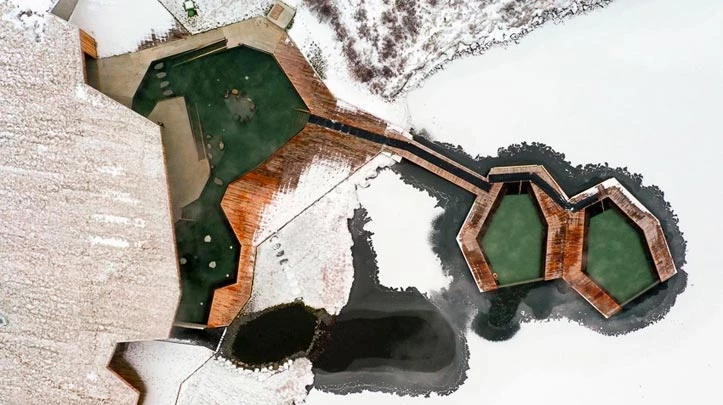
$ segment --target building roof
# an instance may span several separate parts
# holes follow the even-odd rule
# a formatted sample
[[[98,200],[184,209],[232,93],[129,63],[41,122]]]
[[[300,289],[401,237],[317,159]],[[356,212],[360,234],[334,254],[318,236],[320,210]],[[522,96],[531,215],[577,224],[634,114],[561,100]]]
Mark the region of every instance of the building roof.
[[[0,147],[0,264],[0,312],[8,324],[0,327],[0,370],[0,402],[30,404],[47,402],[83,404],[136,402],[138,394],[105,368],[117,342],[168,337],[179,296],[179,284],[160,129],[149,121],[84,84],[78,29],[54,16],[46,16],[41,34],[0,17]],[[10,11],[6,3],[0,3],[0,16]]]

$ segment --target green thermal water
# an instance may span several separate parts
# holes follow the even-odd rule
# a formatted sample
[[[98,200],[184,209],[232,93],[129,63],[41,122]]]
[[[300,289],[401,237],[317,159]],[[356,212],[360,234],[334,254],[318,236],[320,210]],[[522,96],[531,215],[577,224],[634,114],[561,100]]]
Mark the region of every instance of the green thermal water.
[[[603,212],[590,218],[587,242],[587,258],[586,273],[598,284],[616,299],[621,304],[633,298],[659,281],[653,272],[653,267],[648,259],[647,248],[643,238],[637,230],[618,209],[610,208]]]
[[[158,101],[168,97],[184,96],[195,135],[203,138],[211,166],[211,174],[200,198],[183,209],[183,220],[177,222],[175,229],[179,256],[181,260],[182,297],[177,316],[177,320],[205,324],[214,290],[233,281],[236,273],[239,245],[219,205],[228,184],[260,164],[303,128],[308,118],[304,103],[272,56],[246,47],[237,47],[194,59],[209,49],[184,54],[153,63],[134,98],[133,106],[136,111],[147,116]],[[234,117],[226,104],[224,94],[228,89],[238,89],[253,100],[256,112],[247,124]],[[207,234],[211,237],[211,242],[204,242]],[[169,89],[173,94],[162,94]],[[162,87],[164,81],[169,83]]]
[[[505,195],[492,216],[490,222],[480,240],[482,249],[490,263],[493,272],[497,273],[498,282],[501,286],[542,279],[543,273],[545,227],[530,194]]]

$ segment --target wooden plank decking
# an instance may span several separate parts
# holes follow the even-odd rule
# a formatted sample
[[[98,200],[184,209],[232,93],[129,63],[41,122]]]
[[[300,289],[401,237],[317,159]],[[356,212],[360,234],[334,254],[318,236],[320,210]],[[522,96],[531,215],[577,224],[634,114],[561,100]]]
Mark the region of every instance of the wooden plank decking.
[[[633,196],[622,191],[623,186],[618,183],[613,187],[601,187],[599,195],[601,200],[605,198],[609,198],[642,230],[648,247],[660,280],[665,281],[677,273],[667,242],[658,219],[646,210],[641,209],[640,203],[632,201]]]
[[[86,54],[95,59],[98,59],[97,43],[95,39],[86,32],[80,28],[79,33],[80,37],[81,51]]]
[[[543,165],[519,165],[517,166],[503,166],[491,168],[488,176],[499,174],[507,174],[530,173],[535,174],[562,196],[567,199],[567,195]]]
[[[502,189],[502,183],[495,183],[492,187],[489,192],[480,192],[477,196],[468,215],[459,232],[457,238],[461,250],[476,283],[480,291],[489,291],[497,289],[498,285],[489,264],[485,258],[480,246],[477,238],[490,212]]]
[[[586,227],[586,207],[574,212],[563,208],[537,185],[531,184],[532,191],[543,213],[547,226],[545,265],[545,280],[562,278],[578,293],[603,315],[608,318],[621,310],[621,305],[589,277],[584,272],[584,255]],[[608,180],[571,198],[568,197],[543,166],[536,165],[493,168],[489,174],[533,173],[570,202],[574,203],[592,197],[598,202],[608,197],[642,230],[661,282],[675,275],[676,271],[662,228],[658,220],[646,209],[615,179]],[[480,263],[480,256],[484,261],[484,253],[475,251],[481,248],[470,242],[474,231],[479,231],[481,227],[474,226],[481,221],[480,214],[486,213],[476,203],[462,228],[468,241],[460,245],[480,290],[485,291],[490,287],[489,280],[485,280],[485,265]]]
[[[271,203],[275,194],[282,188],[295,188],[302,172],[319,156],[344,155],[354,171],[370,160],[381,151],[381,146],[308,123],[301,132],[295,136],[260,166],[230,184],[220,204],[241,246],[238,268],[238,275],[234,284],[215,290],[207,326],[215,327],[228,325],[245,305],[251,295],[256,251],[255,240],[260,239],[258,234],[265,206]]]
[[[498,285],[480,247],[477,238],[502,188],[502,183],[493,184],[491,190],[487,192],[406,150],[376,144],[307,123],[303,131],[258,168],[229,185],[222,206],[242,247],[237,280],[233,285],[216,290],[208,323],[210,327],[228,325],[249,299],[252,290],[255,252],[254,235],[258,230],[264,206],[269,203],[282,183],[298,177],[303,169],[319,151],[318,146],[323,144],[349,157],[356,169],[382,149],[390,151],[474,194],[476,199],[457,237],[459,245],[480,291],[495,290]],[[532,189],[546,219],[548,228],[545,273],[545,280],[562,278],[606,317],[620,311],[620,305],[583,272],[583,257],[585,230],[585,213],[565,210],[537,186],[533,184]],[[482,180],[487,178],[393,130],[387,122],[336,99],[291,39],[284,33],[270,50],[302,99],[311,114],[411,144]],[[676,273],[660,224],[651,214],[641,210],[626,194],[610,188],[600,187],[596,192],[615,201],[644,231],[662,282]],[[545,168],[538,165],[493,168],[490,174],[520,173],[534,173],[567,200],[571,200]],[[572,200],[590,196],[593,189],[572,198]]]
[[[586,215],[584,211],[568,212],[567,219],[567,227],[564,248],[563,273],[562,278],[579,294],[602,314],[606,318],[611,316],[620,311],[621,308],[616,301],[591,279],[584,272],[584,254]]]

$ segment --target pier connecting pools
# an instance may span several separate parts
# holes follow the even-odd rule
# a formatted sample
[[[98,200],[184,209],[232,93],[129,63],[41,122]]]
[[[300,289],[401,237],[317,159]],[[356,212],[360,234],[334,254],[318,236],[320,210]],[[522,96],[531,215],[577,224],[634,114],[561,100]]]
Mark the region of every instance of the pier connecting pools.
[[[605,317],[609,317],[620,311],[622,307],[658,283],[674,276],[676,270],[661,227],[657,219],[615,179],[610,179],[573,197],[568,197],[543,166],[514,166],[493,168],[489,175],[492,185],[489,192],[478,196],[458,238],[463,251],[480,291],[489,291],[521,283],[562,278]],[[470,235],[477,235],[477,246],[466,243]]]
[[[599,285],[618,302],[623,304],[628,302],[658,283],[658,278],[642,233],[634,223],[630,221],[623,212],[607,199],[587,210],[588,220],[586,243],[586,261],[584,269],[587,274],[595,283]]]
[[[184,98],[187,115],[199,160],[205,160],[210,174],[202,189],[198,190],[196,200],[183,207],[179,218],[174,218],[182,282],[182,297],[177,316],[178,321],[204,324],[207,318],[214,290],[235,280],[240,246],[221,209],[220,203],[228,184],[260,164],[304,127],[308,119],[305,105],[272,55],[243,46],[226,49],[224,40],[208,46],[152,62],[133,100],[133,110],[162,122],[165,116],[152,113],[160,102],[180,97]],[[185,187],[189,185],[174,184],[174,173],[169,170],[170,187]],[[177,134],[164,134],[165,141]],[[175,138],[167,142],[182,142]]]
[[[561,278],[607,318],[652,286],[677,273],[659,221],[613,178],[570,198],[542,166],[494,167],[486,177],[408,137],[382,120],[340,102],[329,91],[302,54],[285,33],[273,31],[267,41],[251,35],[247,38],[256,48],[239,45],[227,49],[228,41],[224,39],[151,62],[133,99],[134,110],[162,124],[182,284],[182,296],[176,320],[212,326],[228,326],[249,300],[253,284],[257,232],[262,224],[263,207],[270,203],[278,189],[291,185],[316,154],[333,153],[361,164],[383,151],[407,160],[475,195],[475,202],[456,239],[481,292],[523,283]],[[296,147],[284,152],[284,144]]]

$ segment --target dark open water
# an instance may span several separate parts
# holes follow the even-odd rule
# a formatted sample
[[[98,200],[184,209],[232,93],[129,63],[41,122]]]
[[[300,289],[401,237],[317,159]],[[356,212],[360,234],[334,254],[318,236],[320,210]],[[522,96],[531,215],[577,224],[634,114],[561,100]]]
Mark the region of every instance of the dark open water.
[[[224,354],[249,362],[249,353],[253,353],[252,363],[260,364],[279,361],[292,355],[303,355],[302,346],[312,344],[305,354],[314,362],[315,388],[340,394],[370,390],[416,395],[445,394],[455,391],[465,380],[469,355],[465,336],[470,330],[489,341],[510,340],[530,320],[567,318],[604,335],[626,334],[645,327],[666,315],[686,286],[688,276],[684,271],[686,243],[677,225],[677,218],[657,186],[643,186],[641,175],[629,173],[625,168],[612,168],[606,165],[571,166],[562,155],[543,145],[515,145],[499,150],[499,157],[473,159],[457,148],[439,144],[430,145],[485,175],[492,166],[516,164],[544,164],[569,195],[573,195],[613,175],[637,196],[661,221],[679,272],[673,279],[657,286],[626,306],[621,313],[607,320],[561,280],[516,286],[487,293],[479,293],[460,251],[455,238],[473,202],[471,194],[414,165],[404,162],[391,167],[406,183],[433,195],[445,212],[433,221],[432,249],[440,258],[444,271],[453,278],[449,288],[428,298],[413,288],[397,291],[380,286],[377,279],[376,257],[366,225],[371,220],[363,208],[357,209],[348,226],[354,242],[352,247],[355,275],[349,301],[337,317],[330,316],[308,309],[297,314],[299,319],[288,320],[288,306],[269,311],[285,311],[283,316],[265,318],[277,321],[257,323],[241,318],[228,328]],[[304,337],[290,351],[287,344],[269,345],[265,340],[268,335],[285,336],[296,329]],[[308,329],[298,325],[313,323],[308,313],[315,313],[316,331],[310,335]],[[275,327],[285,331],[274,332]],[[398,252],[411,255],[415,252]]]

